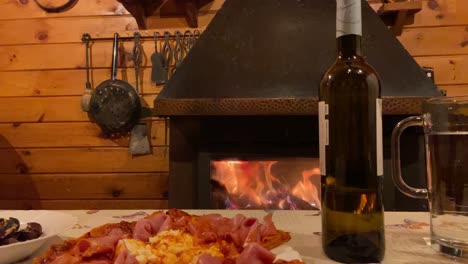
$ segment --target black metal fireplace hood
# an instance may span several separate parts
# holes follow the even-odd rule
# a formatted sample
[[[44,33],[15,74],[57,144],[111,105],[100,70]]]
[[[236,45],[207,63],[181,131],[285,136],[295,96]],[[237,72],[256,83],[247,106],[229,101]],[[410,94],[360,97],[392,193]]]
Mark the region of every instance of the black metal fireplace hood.
[[[155,114],[160,116],[207,115],[303,115],[316,114],[319,83],[325,71],[333,62],[336,56],[335,33],[336,4],[334,0],[227,0],[224,4],[185,59],[154,101]],[[384,114],[414,114],[420,112],[422,103],[426,98],[441,95],[433,83],[366,2],[363,0],[363,50],[370,64],[374,66],[381,77],[384,101],[383,106]]]

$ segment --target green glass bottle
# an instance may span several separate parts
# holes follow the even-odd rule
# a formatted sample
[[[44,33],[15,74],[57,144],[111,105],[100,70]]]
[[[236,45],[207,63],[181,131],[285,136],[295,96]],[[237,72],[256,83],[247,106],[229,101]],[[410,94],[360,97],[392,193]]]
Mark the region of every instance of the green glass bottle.
[[[362,28],[361,21],[361,0],[337,0],[337,47],[338,53],[336,61],[326,72],[320,84],[319,101],[320,166],[322,178],[322,241],[324,251],[328,257],[338,262],[351,263],[373,263],[383,260],[385,249],[383,203],[383,175],[381,89],[380,81],[377,73],[366,61],[362,54],[361,45]]]

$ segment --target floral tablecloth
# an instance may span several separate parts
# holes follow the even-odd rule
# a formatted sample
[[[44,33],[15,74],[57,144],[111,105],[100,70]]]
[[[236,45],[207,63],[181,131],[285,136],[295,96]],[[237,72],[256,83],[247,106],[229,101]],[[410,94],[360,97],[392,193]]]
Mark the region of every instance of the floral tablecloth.
[[[383,263],[403,263],[420,264],[460,263],[461,259],[457,261],[436,253],[429,245],[427,241],[429,234],[429,214],[421,212],[385,212],[386,235],[386,253]],[[272,211],[274,222],[278,228],[290,232],[292,238],[287,244],[300,253],[305,263],[334,263],[325,256],[321,247],[321,222],[320,215],[315,211]],[[151,210],[81,210],[77,211],[61,211],[77,217],[78,223],[74,228],[62,234],[43,247],[36,255],[43,252],[53,243],[59,242],[63,239],[77,237],[88,231],[92,228],[110,222],[118,222],[122,220],[133,221],[146,216]],[[186,210],[194,214],[219,213],[230,218],[239,212],[249,216],[261,218],[269,212],[260,210],[248,211],[222,210]],[[20,263],[31,263],[31,259]]]

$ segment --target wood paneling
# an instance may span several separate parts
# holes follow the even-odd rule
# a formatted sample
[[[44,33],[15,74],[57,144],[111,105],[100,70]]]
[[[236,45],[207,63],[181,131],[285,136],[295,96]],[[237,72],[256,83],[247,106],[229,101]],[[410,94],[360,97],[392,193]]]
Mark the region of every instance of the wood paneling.
[[[80,1],[72,8],[66,12],[56,13],[48,13],[39,8],[33,0],[20,1],[18,0],[0,0],[0,20],[14,20],[34,18],[64,17],[83,16],[105,16],[112,15],[129,14],[127,10],[118,2],[114,0],[88,0]]]
[[[111,36],[115,32],[122,32],[122,35],[133,35],[133,33],[138,27],[133,17],[128,15],[124,16],[96,17],[78,17],[56,18],[38,19],[16,20],[8,20],[0,22],[0,32],[3,36],[0,45],[15,45],[26,44],[49,43],[79,43],[83,33],[88,33],[94,36]],[[175,17],[163,18],[155,17],[150,19],[149,24],[151,29],[150,31],[171,28],[187,28],[187,23],[184,17]],[[205,27],[215,15],[209,13],[199,15],[198,23],[200,27]],[[22,30],[10,30],[13,28],[19,28]]]
[[[95,30],[103,30],[100,32],[107,32],[132,30],[139,30],[133,17],[129,16],[112,16],[110,17],[80,17],[36,19],[16,20],[9,20],[0,22],[0,32],[4,35],[2,41],[2,45],[22,44],[45,43],[56,43],[81,42],[82,34],[86,32],[92,34],[98,33]],[[21,31],[17,30],[11,30],[11,28],[21,28]],[[95,25],[103,25],[98,27]]]
[[[461,25],[467,25],[468,23],[468,7],[468,1],[460,0],[422,0],[423,6],[422,10],[415,14],[415,18],[413,23],[405,26],[406,28],[423,27],[454,26]],[[377,12],[382,5],[381,0],[367,0],[373,9]]]
[[[22,97],[0,98],[0,123],[15,123],[28,122],[46,122],[89,121],[88,115],[81,110],[81,96],[65,96],[63,97]],[[153,101],[156,95],[145,95],[143,98],[143,103],[151,107],[153,106]]]
[[[168,156],[165,152],[166,148],[162,147],[154,147],[151,155],[145,155],[133,157],[130,156],[127,148],[41,148],[29,149],[25,148],[7,149],[0,149],[0,174],[10,174],[19,173],[23,174],[34,173],[90,173],[99,172],[103,173],[126,172],[168,172]]]
[[[435,74],[435,80],[437,84],[468,84],[468,55],[459,56],[445,56],[423,57],[415,57],[416,61],[422,66],[429,66],[434,68]]]
[[[411,28],[405,29],[403,34],[398,38],[404,47],[408,50],[411,55],[416,56],[451,55],[468,54],[468,26],[454,26],[450,27],[440,27],[418,28]]]
[[[77,123],[44,123],[0,124],[0,148],[26,148],[49,147],[127,147],[129,142],[129,138],[110,139],[102,137],[100,128],[95,124],[88,122],[81,122]],[[159,120],[151,122],[151,128],[150,141],[153,146],[160,146],[164,145],[165,135],[165,125],[164,121]]]
[[[162,200],[149,199],[145,200],[138,199],[128,200],[120,200],[116,199],[110,200],[86,200],[82,199],[80,200],[0,200],[0,209],[12,209],[12,208],[25,210],[34,209],[62,210],[97,209],[168,209],[168,200]]]
[[[464,25],[468,25],[468,1],[462,0],[423,0],[423,9],[415,15],[415,19],[414,24],[407,26],[410,27],[428,27],[441,26]]]
[[[0,54],[4,54],[0,59],[0,70],[37,70],[60,69],[74,69],[85,68],[85,54],[84,45],[79,43],[72,44],[46,44],[30,45],[8,46],[0,46]],[[109,67],[111,63],[112,46],[112,42],[97,42],[91,46],[91,57],[92,55],[91,67]],[[119,63],[129,66],[133,66],[131,51],[134,43],[128,42],[120,44],[126,48],[120,52],[121,58],[126,58]],[[143,65],[147,64],[147,54],[144,54]],[[148,51],[149,47],[145,47],[143,51]],[[155,49],[151,47],[152,52]]]
[[[38,96],[59,96],[82,95],[85,89],[86,77],[86,71],[83,69],[71,69],[69,70],[49,70],[27,71],[22,71],[0,72],[0,86],[1,88],[0,97]],[[151,68],[143,68],[140,72],[140,91],[144,94],[155,94],[160,92],[162,85],[156,85],[152,83],[150,78],[151,72]],[[108,69],[91,69],[91,78],[92,86],[95,87],[104,81],[110,78],[110,68]],[[125,80],[135,87],[135,72],[133,68],[120,68],[117,72],[117,78]]]
[[[85,53],[84,44],[80,43],[71,43],[69,44],[48,44],[26,45],[0,46],[0,71],[23,70],[39,70],[62,69],[85,69]],[[96,68],[109,68],[111,64],[112,46],[112,41],[102,41],[94,43],[91,47],[91,67]],[[119,54],[120,60],[120,66],[133,67],[132,54],[133,42],[129,41],[121,42]],[[151,66],[150,57],[154,51],[154,43],[151,41],[142,41],[143,51],[142,66]]]
[[[56,174],[52,175],[48,174],[8,174],[0,175],[0,200],[6,200],[23,199],[27,200],[40,199],[50,199],[54,200],[67,199],[167,199],[168,173],[115,173],[113,174]]]
[[[51,97],[35,98],[31,97],[5,98],[0,98],[0,121],[9,123],[14,122],[37,122],[60,121],[84,121],[88,119],[87,114],[81,111],[80,106],[80,97],[76,96],[74,97]],[[68,112],[71,108],[74,111]]]
[[[468,84],[463,84],[461,85],[438,85],[439,89],[447,91],[447,95],[450,96],[457,96],[468,95]]]

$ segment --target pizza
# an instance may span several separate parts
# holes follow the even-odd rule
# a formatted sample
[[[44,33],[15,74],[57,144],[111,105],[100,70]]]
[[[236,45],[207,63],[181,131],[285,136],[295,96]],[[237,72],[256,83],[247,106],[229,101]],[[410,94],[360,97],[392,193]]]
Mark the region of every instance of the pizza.
[[[64,241],[63,243],[51,246],[47,252],[34,259],[34,264],[158,264],[240,264],[244,263],[261,264],[273,263],[278,264],[297,264],[304,263],[298,260],[291,261],[275,260],[276,257],[270,250],[287,242],[291,238],[289,233],[277,229],[273,223],[271,214],[266,215],[261,223],[257,218],[249,218],[241,214],[237,214],[232,218],[227,218],[218,214],[192,215],[184,211],[176,209],[171,209],[165,212],[159,211],[137,221],[129,222],[110,223],[94,228],[80,237]]]

